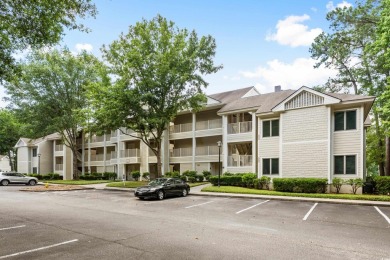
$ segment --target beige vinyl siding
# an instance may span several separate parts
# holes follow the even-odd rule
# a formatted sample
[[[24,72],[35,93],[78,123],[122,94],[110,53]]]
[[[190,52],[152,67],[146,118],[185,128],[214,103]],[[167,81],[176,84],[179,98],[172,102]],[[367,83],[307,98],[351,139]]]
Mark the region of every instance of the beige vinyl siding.
[[[282,118],[283,119],[281,132],[282,144],[282,155],[281,166],[283,177],[315,177],[328,178],[328,114],[329,112],[326,106],[313,107],[286,111]]]
[[[258,153],[260,158],[279,158],[279,146],[280,148],[279,142],[280,138],[278,137],[268,137],[266,138],[260,138],[259,141]]]
[[[333,155],[332,161],[334,160],[334,156],[339,155],[356,155],[356,162],[357,176],[359,177],[363,177],[362,172],[361,162],[363,158],[362,157],[362,149],[361,145],[362,141],[361,142],[362,131],[361,108],[356,108],[356,130],[334,131],[334,126],[332,126],[333,142]],[[334,177],[338,177],[347,179],[351,178],[356,177],[356,175],[333,175],[334,171],[334,161],[332,168],[331,173]],[[333,116],[332,121],[334,125],[334,112],[339,111],[346,111],[344,110],[337,110],[332,112]],[[353,109],[347,109],[350,110],[355,110]]]
[[[206,162],[204,163],[196,163],[196,170],[199,175],[201,175],[203,171],[210,171],[210,163]]]
[[[19,147],[17,153],[18,156],[17,161],[18,159],[17,166],[17,171],[21,173],[26,173],[24,174],[30,173],[29,166],[30,168],[30,166],[29,147]]]

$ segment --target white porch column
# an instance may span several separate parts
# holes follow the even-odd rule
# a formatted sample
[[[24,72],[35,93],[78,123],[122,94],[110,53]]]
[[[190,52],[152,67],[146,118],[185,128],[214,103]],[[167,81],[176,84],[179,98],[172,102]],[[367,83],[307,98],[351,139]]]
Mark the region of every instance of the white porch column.
[[[81,136],[82,140],[81,139],[82,143],[81,141],[82,145],[82,150],[81,154],[82,158],[81,157],[82,165],[82,175],[85,175],[85,133],[86,132],[82,131],[82,138]]]
[[[91,133],[89,133],[88,140],[88,172],[91,173],[91,164],[90,166],[91,158],[91,144],[90,146],[91,142]]]
[[[104,143],[103,158],[103,172],[106,172],[106,165],[107,153],[107,149],[106,145],[107,139],[106,132],[104,135]]]
[[[252,171],[253,173],[257,173],[257,144],[258,146],[257,137],[257,122],[255,112],[252,112]]]
[[[169,131],[167,130],[165,130],[163,134],[161,152],[162,169],[162,174],[164,174],[166,172],[170,171],[169,162]]]
[[[222,161],[222,173],[227,172],[228,152],[227,136],[228,122],[227,117],[228,116],[224,115],[222,117],[222,153],[221,157]]]

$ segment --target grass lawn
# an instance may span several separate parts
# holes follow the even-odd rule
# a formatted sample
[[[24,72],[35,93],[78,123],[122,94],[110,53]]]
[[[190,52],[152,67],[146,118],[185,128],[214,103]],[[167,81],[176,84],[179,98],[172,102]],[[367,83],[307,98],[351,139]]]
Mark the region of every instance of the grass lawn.
[[[82,185],[95,184],[112,182],[114,181],[110,180],[40,180],[40,182],[47,183],[57,184],[72,185]]]
[[[208,182],[196,182],[194,183],[188,183],[190,187],[194,187],[206,184],[210,183]]]
[[[253,189],[240,187],[226,186],[222,186],[219,188],[216,186],[210,186],[202,189],[203,192],[209,192],[232,193],[246,194],[263,195],[281,196],[304,197],[313,198],[336,199],[359,200],[384,201],[390,201],[390,196],[386,195],[365,195],[343,194],[337,194],[315,193],[294,193],[274,191]]]

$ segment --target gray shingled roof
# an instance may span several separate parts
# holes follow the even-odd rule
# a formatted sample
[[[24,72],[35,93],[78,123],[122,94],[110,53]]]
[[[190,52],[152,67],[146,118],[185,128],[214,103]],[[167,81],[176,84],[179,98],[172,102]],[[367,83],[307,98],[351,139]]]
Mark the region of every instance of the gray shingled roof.
[[[268,93],[266,94],[260,94],[260,95],[243,98],[237,98],[233,101],[229,103],[219,110],[218,112],[221,113],[232,111],[248,109],[252,108],[258,113],[270,112],[272,108],[279,103],[292,94],[295,90],[284,90],[284,91]]]
[[[245,88],[235,90],[219,93],[208,95],[210,97],[221,102],[222,103],[228,103],[240,98],[250,91],[253,87],[249,87]]]
[[[370,98],[375,98],[374,96],[370,96],[356,95],[351,94],[335,93],[324,93],[326,94],[333,97],[340,99],[341,101],[345,101],[358,100]]]

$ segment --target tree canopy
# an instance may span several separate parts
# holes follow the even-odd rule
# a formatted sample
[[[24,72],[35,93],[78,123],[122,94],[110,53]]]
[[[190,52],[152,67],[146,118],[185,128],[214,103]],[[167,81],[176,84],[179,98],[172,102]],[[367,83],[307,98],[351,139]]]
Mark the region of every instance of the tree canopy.
[[[48,52],[34,51],[21,66],[21,74],[8,82],[5,85],[14,109],[29,125],[31,131],[35,136],[31,137],[39,137],[54,133],[60,133],[65,144],[72,150],[74,157],[74,173],[77,179],[77,161],[80,157],[76,140],[79,135],[81,127],[85,126],[88,121],[87,109],[89,104],[86,94],[88,87],[93,84],[103,84],[109,80],[103,65],[99,60],[92,55],[85,52],[75,55],[66,49],[60,50],[52,50]]]
[[[36,0],[32,1],[20,0],[2,0],[0,3],[0,82],[12,76],[17,70],[16,62],[13,55],[17,51],[21,51],[30,47],[37,48],[58,43],[61,39],[65,28],[72,30],[88,31],[86,27],[79,23],[79,18],[84,18],[88,16],[96,17],[96,9],[95,5],[91,3],[91,0]]]
[[[139,138],[156,154],[158,163],[158,175],[161,175],[161,143],[163,133],[179,111],[189,109],[199,109],[205,100],[202,90],[209,84],[201,76],[217,72],[223,66],[216,66],[213,60],[216,49],[216,44],[214,38],[210,36],[203,36],[199,39],[196,32],[177,28],[174,23],[160,16],[158,16],[149,21],[144,19],[129,28],[128,33],[120,35],[119,39],[107,46],[103,46],[103,57],[109,65],[110,71],[114,76],[114,83],[109,86],[96,85],[100,88],[91,89],[91,96],[94,100],[92,108],[96,124],[100,130],[107,130],[125,127],[133,130],[139,135],[132,135]]]

